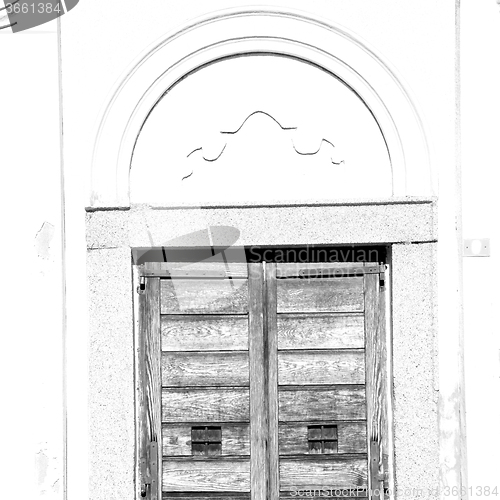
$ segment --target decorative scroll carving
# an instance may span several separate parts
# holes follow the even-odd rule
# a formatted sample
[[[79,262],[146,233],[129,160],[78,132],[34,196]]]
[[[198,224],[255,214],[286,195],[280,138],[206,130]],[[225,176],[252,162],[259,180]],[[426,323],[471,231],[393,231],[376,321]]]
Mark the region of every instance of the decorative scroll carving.
[[[290,143],[293,149],[298,155],[305,156],[314,156],[324,149],[329,149],[329,161],[334,165],[339,165],[346,162],[343,159],[339,160],[336,155],[335,145],[329,140],[323,137],[315,137],[313,143],[317,144],[320,143],[318,147],[310,149],[297,146],[297,142],[300,142],[300,135],[303,129],[295,126],[291,127],[284,126],[274,117],[265,111],[258,110],[253,112],[247,116],[240,126],[235,131],[219,131],[221,141],[219,149],[213,143],[209,149],[207,144],[204,146],[198,147],[188,154],[186,158],[200,158],[206,162],[213,163],[220,159],[230,144],[230,138],[240,133],[247,123],[257,116],[261,116],[273,121],[284,132],[290,135]],[[193,168],[190,173],[181,178],[183,180],[190,178],[194,172]]]

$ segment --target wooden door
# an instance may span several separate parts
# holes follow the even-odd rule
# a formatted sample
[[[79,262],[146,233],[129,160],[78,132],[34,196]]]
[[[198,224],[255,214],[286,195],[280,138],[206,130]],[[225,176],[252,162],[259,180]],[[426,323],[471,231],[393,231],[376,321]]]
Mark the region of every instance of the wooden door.
[[[380,269],[377,265],[287,264],[256,263],[226,266],[219,264],[176,265],[168,264],[145,265],[141,270],[143,282],[140,288],[139,377],[139,497],[154,499],[277,499],[295,496],[340,496],[379,497],[387,435],[383,295],[380,291]]]

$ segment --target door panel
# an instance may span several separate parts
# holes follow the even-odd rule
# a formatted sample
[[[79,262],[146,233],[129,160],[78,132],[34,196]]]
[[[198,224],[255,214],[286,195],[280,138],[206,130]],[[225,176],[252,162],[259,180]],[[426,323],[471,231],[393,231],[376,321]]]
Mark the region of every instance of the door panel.
[[[282,491],[304,490],[308,491],[320,489],[327,490],[367,488],[367,460],[363,458],[343,456],[338,456],[332,457],[328,456],[327,459],[310,458],[299,460],[282,458],[280,461],[280,485]]]
[[[262,311],[262,277],[258,273],[258,280],[246,279],[248,272],[236,267],[237,274],[228,273],[222,266],[202,266],[178,270],[174,267],[169,269],[169,277],[162,278],[160,284],[161,328],[162,434],[162,498],[213,498],[219,494],[227,498],[247,499],[250,491],[255,492],[264,478],[258,478],[251,464],[258,456],[258,447],[252,438],[252,433],[261,435],[262,431],[258,429],[258,420],[263,421],[264,405],[255,405],[255,392],[260,398],[262,390],[256,390],[255,383],[256,361],[261,374],[262,368],[263,335],[262,312],[260,325],[258,310]],[[260,288],[259,300],[254,299],[256,286]]]
[[[305,279],[278,279],[277,296],[277,313],[292,312],[340,312],[363,311],[364,307],[363,284],[363,277],[347,277],[349,278]]]
[[[333,277],[327,277],[330,270],[328,265],[317,264],[315,268],[291,269],[289,265],[282,266],[278,263],[276,273],[281,278],[277,282],[277,305],[278,347],[279,455],[279,487],[281,492],[304,490],[358,489],[368,487],[368,460],[366,438],[366,419],[367,415],[364,314],[364,277],[343,276],[336,268]]]
[[[163,465],[163,490],[173,492],[177,491],[210,492],[250,492],[250,460],[234,460],[188,461],[181,461],[175,460],[164,460]]]
[[[313,422],[319,420],[355,420],[366,419],[366,399],[364,386],[340,387],[320,387],[312,389],[300,387],[292,388],[280,387],[279,396],[279,419],[284,422],[309,420]]]
[[[249,389],[209,389],[185,388],[181,390],[162,389],[162,422],[240,422],[249,420]]]

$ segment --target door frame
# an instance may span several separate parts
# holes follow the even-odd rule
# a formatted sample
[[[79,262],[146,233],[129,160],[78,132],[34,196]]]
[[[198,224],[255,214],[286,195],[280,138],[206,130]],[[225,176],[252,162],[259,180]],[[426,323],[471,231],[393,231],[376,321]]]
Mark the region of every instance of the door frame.
[[[374,263],[344,262],[335,264],[298,262],[297,266],[306,269],[331,269],[336,277],[363,276],[363,287],[365,344],[367,448],[367,487],[370,500],[386,499],[393,497],[394,467],[392,417],[391,323],[387,297],[390,293],[389,265]],[[249,307],[256,307],[255,315],[249,314],[250,400],[250,421],[258,424],[250,426],[251,495],[251,499],[280,498],[278,435],[278,378],[277,315],[267,311],[276,309],[277,289],[277,263],[263,260],[259,263],[247,263],[248,279],[257,278],[257,286],[249,286]],[[133,266],[133,282],[135,314],[136,426],[136,492],[138,500],[146,493],[145,476],[149,482],[147,499],[155,500],[162,499],[161,476],[162,472],[161,419],[156,414],[161,411],[161,402],[150,395],[162,377],[154,377],[155,366],[160,367],[159,301],[156,305],[153,299],[159,300],[161,278],[172,277],[172,267],[166,263],[145,263]],[[259,336],[250,334],[255,329],[267,333],[267,340],[261,345]],[[155,446],[152,450],[146,434],[154,435]],[[258,376],[263,366],[267,373],[265,377]],[[152,317],[150,325],[144,323],[148,315]],[[266,437],[268,445],[264,448],[262,436]],[[295,274],[292,270],[286,277],[293,278]],[[156,461],[157,469],[149,466]],[[157,389],[161,394],[161,384]],[[153,251],[152,255],[161,255]]]

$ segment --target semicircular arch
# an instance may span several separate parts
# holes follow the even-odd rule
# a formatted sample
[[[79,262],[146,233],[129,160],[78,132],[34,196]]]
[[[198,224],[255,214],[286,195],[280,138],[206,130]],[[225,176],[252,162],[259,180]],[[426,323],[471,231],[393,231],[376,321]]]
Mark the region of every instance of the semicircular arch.
[[[130,207],[130,169],[137,139],[149,115],[168,90],[188,75],[214,62],[245,54],[276,54],[308,62],[334,75],[357,94],[373,115],[383,135],[390,157],[392,176],[392,196],[431,196],[433,192],[432,174],[426,138],[416,107],[402,83],[378,54],[344,28],[296,13],[262,9],[258,10],[233,10],[203,18],[179,31],[165,37],[153,47],[132,67],[115,91],[100,121],[92,158],[91,207]]]

